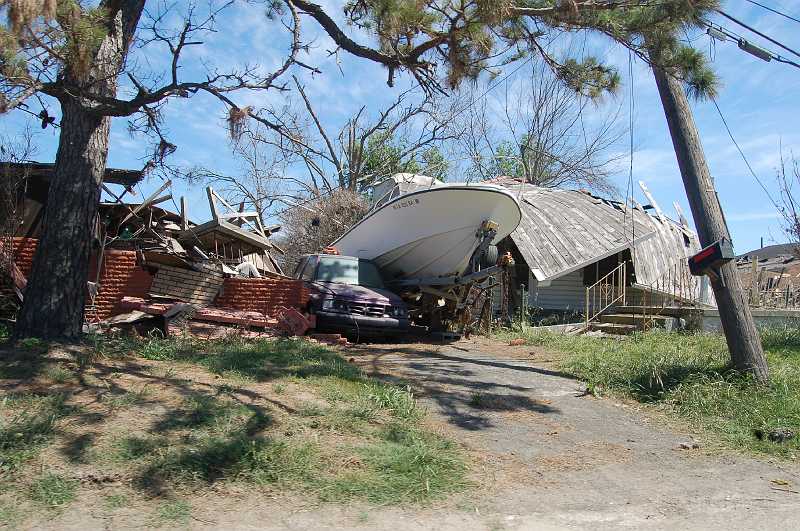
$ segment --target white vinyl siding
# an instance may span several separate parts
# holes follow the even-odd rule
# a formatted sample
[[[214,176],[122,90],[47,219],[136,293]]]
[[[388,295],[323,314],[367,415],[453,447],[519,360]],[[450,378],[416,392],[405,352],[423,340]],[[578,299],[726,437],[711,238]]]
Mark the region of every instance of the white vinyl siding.
[[[539,308],[547,310],[565,310],[583,312],[585,303],[585,288],[583,284],[583,270],[581,269],[554,280],[547,286],[542,286],[531,276],[530,282],[529,305],[534,308]]]

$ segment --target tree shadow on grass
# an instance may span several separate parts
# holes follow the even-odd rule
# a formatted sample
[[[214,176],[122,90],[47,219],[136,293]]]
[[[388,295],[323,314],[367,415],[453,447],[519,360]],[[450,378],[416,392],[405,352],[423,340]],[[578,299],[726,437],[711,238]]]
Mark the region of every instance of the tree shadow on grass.
[[[544,374],[550,376],[561,376],[526,364],[448,354],[436,351],[401,347],[389,353],[367,351],[371,358],[369,375],[393,383],[410,385],[416,395],[433,403],[449,423],[468,431],[491,429],[498,427],[497,414],[517,412],[539,414],[559,414],[559,410],[545,401],[537,400],[531,396],[535,391],[534,385],[519,385],[509,381],[509,375],[515,372]],[[395,358],[397,354],[403,355],[400,359]]]
[[[153,425],[153,430],[157,433],[164,433],[176,430],[194,430],[213,427],[217,423],[231,420],[237,417],[248,417],[243,430],[245,434],[252,436],[273,424],[273,419],[265,408],[256,404],[244,404],[233,399],[223,400],[210,394],[196,393],[185,400],[183,408],[168,411],[165,416]]]
[[[27,346],[5,342],[0,345],[0,380],[4,379],[13,380],[30,380],[39,375],[48,363],[47,350],[46,346],[35,345]]]
[[[719,381],[744,383],[747,377],[735,372],[730,365],[721,365],[717,367],[699,367],[695,365],[674,365],[664,369],[654,371],[649,374],[640,374],[626,385],[630,394],[638,401],[644,403],[651,403],[663,400],[664,396],[669,394],[685,384],[698,381]]]
[[[269,394],[264,387],[244,389],[248,384],[227,376],[240,375],[260,383],[286,377],[309,378],[332,377],[350,382],[368,382],[361,369],[327,348],[298,341],[268,342],[196,345],[193,349],[175,349],[166,360],[181,362],[180,367],[141,361],[135,348],[125,345],[117,352],[108,352],[82,360],[58,360],[75,373],[66,387],[68,400],[81,403],[87,411],[71,411],[63,430],[50,430],[42,440],[41,448],[53,443],[57,434],[57,449],[68,464],[88,463],[106,470],[117,471],[133,480],[132,485],[147,496],[158,496],[195,485],[199,487],[222,480],[246,477],[256,482],[276,482],[293,473],[298,477],[311,467],[314,449],[295,442],[268,438],[267,431],[275,422],[273,415],[277,407],[290,414],[297,412]],[[25,357],[21,374],[39,374],[30,357]],[[216,380],[205,372],[200,378],[190,364],[224,377]],[[155,344],[149,352],[159,356],[168,351]],[[126,399],[140,391],[143,400]],[[32,386],[16,383],[22,393]],[[94,451],[103,457],[98,461],[93,461]],[[39,429],[34,426],[30,430],[34,436]]]
[[[92,432],[88,432],[76,436],[67,441],[62,448],[61,451],[71,463],[84,464],[88,462],[90,458],[91,451],[96,442],[97,434]]]
[[[260,382],[287,376],[294,376],[302,378],[317,376],[332,376],[348,380],[360,380],[364,377],[358,368],[346,362],[340,355],[325,348],[300,341],[288,340],[262,341],[247,345],[232,345],[209,354],[199,356],[195,355],[182,356],[182,360],[198,362],[212,372],[221,375],[232,372],[248,377]]]

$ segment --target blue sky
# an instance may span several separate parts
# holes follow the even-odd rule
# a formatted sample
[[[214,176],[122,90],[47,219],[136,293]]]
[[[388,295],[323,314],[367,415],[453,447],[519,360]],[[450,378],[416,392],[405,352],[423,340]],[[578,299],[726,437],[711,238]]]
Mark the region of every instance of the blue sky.
[[[717,102],[754,170],[773,195],[777,196],[776,170],[780,156],[780,144],[787,155],[793,150],[800,154],[800,69],[775,62],[764,62],[740,50],[734,42],[718,43],[711,49],[708,36],[696,35],[695,46],[712,53],[713,64],[724,85]],[[621,122],[628,124],[629,94],[633,92],[634,182],[644,180],[665,212],[674,216],[673,201],[678,201],[686,213],[690,212],[652,74],[642,62],[634,62],[633,79],[629,79],[627,51],[597,37],[589,40],[593,52],[619,68],[624,84],[619,94],[607,99],[605,106],[622,106]],[[757,247],[762,236],[767,243],[784,241],[775,207],[747,170],[711,102],[693,104],[695,117],[738,253]],[[300,59],[319,68],[323,74],[312,75],[296,69],[327,126],[336,129],[363,105],[374,111],[394,99],[398,91],[411,86],[411,80],[401,75],[395,88],[386,87],[386,73],[380,66],[345,55],[331,56],[326,51],[334,47],[310,19],[303,18],[303,39],[313,43]],[[283,57],[287,43],[284,32],[264,16],[264,5],[238,5],[221,19],[218,27],[229,29],[204,37],[205,45],[191,49],[184,60],[187,74],[203,62],[222,66],[255,60],[265,69],[272,69]],[[222,106],[208,98],[172,101],[166,106],[165,121],[170,140],[179,146],[171,163],[204,166],[222,172],[236,172],[240,163],[231,155]],[[800,49],[800,24],[778,16],[744,0],[727,0],[723,8],[732,15],[793,48]],[[129,135],[125,118],[113,121],[108,166],[139,169],[151,150],[148,140]],[[205,219],[208,211],[203,188],[175,182],[173,195],[187,195],[193,219]],[[239,95],[237,102],[261,107],[271,105],[280,106],[285,97],[279,91]],[[53,161],[58,134],[51,129],[37,135],[40,161]],[[13,113],[0,118],[0,134],[17,135],[29,119],[25,114]],[[764,4],[800,18],[800,5],[794,0],[758,0]],[[714,21],[775,52],[777,47],[717,16]],[[140,64],[158,67],[164,56],[155,50],[147,50],[136,57]],[[613,179],[623,191],[628,180],[628,163],[626,159]],[[142,184],[140,192],[146,195],[162,183],[153,177]],[[338,13],[342,2],[331,0],[322,3]],[[487,105],[495,104],[500,91],[487,95]],[[636,186],[637,199],[646,202]],[[598,114],[609,110],[600,106]]]

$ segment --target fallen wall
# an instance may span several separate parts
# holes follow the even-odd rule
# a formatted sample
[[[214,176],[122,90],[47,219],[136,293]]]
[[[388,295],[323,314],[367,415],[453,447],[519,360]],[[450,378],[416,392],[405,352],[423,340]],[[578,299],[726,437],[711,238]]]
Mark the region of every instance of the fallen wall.
[[[308,293],[301,280],[268,278],[247,279],[237,278],[226,278],[222,283],[222,288],[211,306],[241,311],[256,312],[271,317],[276,316],[281,308],[305,309],[308,301]],[[116,250],[107,250],[99,280],[101,288],[95,300],[94,308],[90,308],[87,300],[87,316],[90,321],[101,320],[129,310],[121,306],[120,301],[125,297],[147,299],[154,286],[154,277],[150,272],[137,264],[136,253],[132,251]],[[37,242],[33,239],[13,238],[15,263],[27,277],[30,273]],[[97,257],[93,256],[91,261],[90,281],[96,280]]]
[[[264,278],[245,279],[241,278],[227,278],[224,282],[221,292],[215,301],[214,306],[244,311],[253,311],[274,317],[281,308],[289,308],[304,309],[308,301],[308,292],[301,280]]]
[[[92,306],[87,294],[87,316],[90,321],[101,320],[121,312],[119,304],[123,297],[127,296],[136,297],[146,297],[150,290],[154,278],[149,272],[138,265],[135,251],[115,250],[107,250],[101,268],[99,279],[101,288]],[[13,238],[14,252],[14,261],[27,278],[30,274],[37,241],[33,239]],[[90,281],[97,281],[97,255],[92,255],[90,263]]]

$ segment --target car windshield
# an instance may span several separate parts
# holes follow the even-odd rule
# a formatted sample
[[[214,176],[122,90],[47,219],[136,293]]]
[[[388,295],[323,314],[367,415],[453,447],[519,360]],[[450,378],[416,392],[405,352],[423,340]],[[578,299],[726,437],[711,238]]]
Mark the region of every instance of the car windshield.
[[[316,281],[341,283],[351,285],[357,285],[372,288],[383,288],[384,284],[375,265],[367,260],[359,260],[352,258],[346,258],[332,256],[328,257],[322,257],[319,262],[316,277]]]

